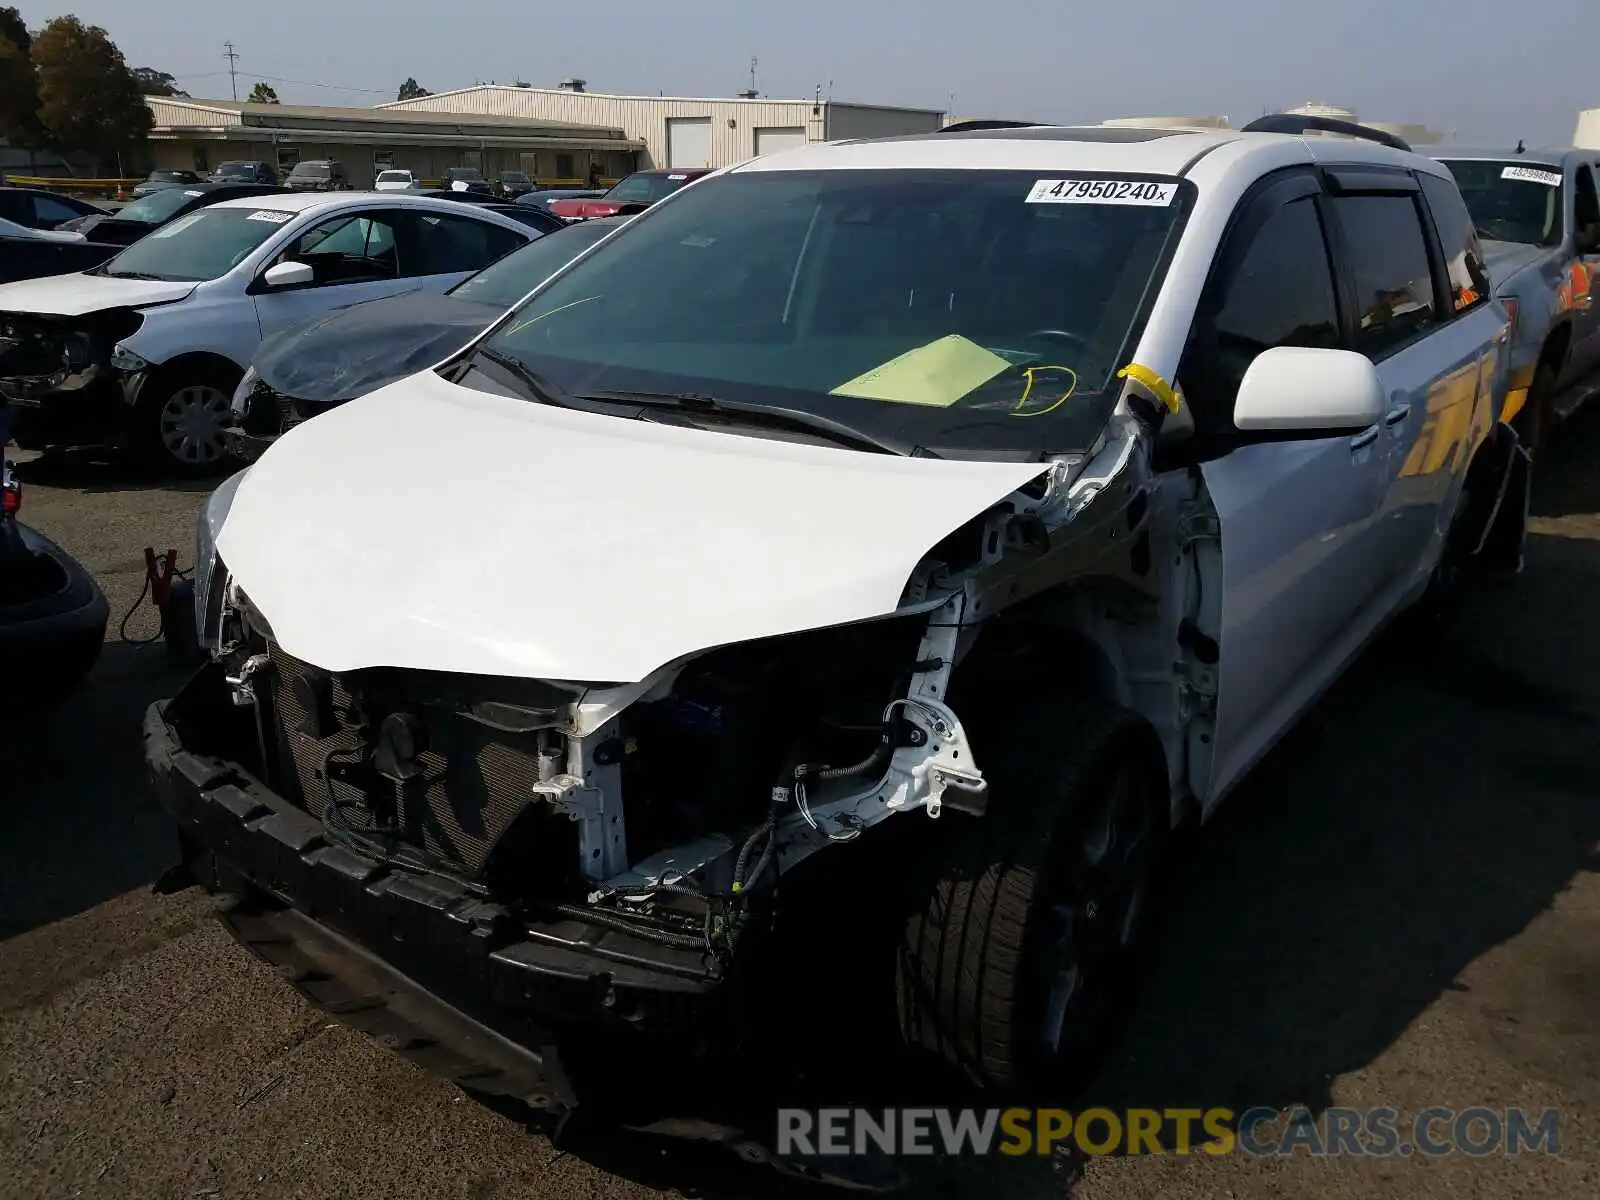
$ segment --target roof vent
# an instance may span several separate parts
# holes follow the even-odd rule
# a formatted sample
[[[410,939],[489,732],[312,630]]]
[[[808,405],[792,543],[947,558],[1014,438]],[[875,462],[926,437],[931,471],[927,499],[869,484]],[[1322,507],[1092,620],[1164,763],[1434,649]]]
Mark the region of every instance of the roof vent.
[[[758,91],[754,89],[747,89],[736,94],[737,98],[748,100],[753,100],[759,97]]]
[[[575,77],[569,77],[562,80],[558,86],[558,90],[562,90],[580,93],[585,91],[587,81],[581,78]]]

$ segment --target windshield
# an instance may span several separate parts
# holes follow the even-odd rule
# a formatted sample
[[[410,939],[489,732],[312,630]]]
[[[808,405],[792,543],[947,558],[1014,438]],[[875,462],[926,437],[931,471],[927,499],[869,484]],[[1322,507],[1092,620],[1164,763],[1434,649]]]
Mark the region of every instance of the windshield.
[[[936,449],[1052,450],[1089,445],[1115,402],[1114,376],[1141,321],[1191,193],[1174,179],[1042,179],[1037,171],[741,172],[708,180],[649,213],[518,308],[481,345],[576,396],[601,391],[693,393],[739,404],[795,409],[890,440]]]
[[[652,203],[661,199],[684,186],[688,179],[681,176],[635,174],[621,181],[605,194],[605,200],[620,203]]]
[[[560,267],[611,231],[615,227],[608,222],[585,222],[561,229],[539,238],[500,259],[482,271],[459,284],[448,293],[459,298],[502,308],[509,308]]]
[[[476,168],[449,168],[446,176],[452,180],[478,181],[482,178],[481,173]]]
[[[1562,173],[1558,167],[1512,161],[1442,160],[1454,176],[1481,238],[1543,246],[1558,246],[1562,239]]]
[[[167,220],[181,208],[202,193],[178,188],[169,188],[154,193],[127,204],[114,214],[115,219],[150,224],[159,224]]]
[[[197,182],[199,177],[192,172],[184,171],[152,171],[148,178],[150,182],[178,183]]]
[[[223,276],[293,218],[294,214],[280,211],[212,206],[189,214],[156,229],[111,259],[97,273],[119,277],[134,277],[199,283]]]
[[[255,175],[257,168],[254,162],[224,162],[217,168],[216,175],[217,179],[250,179]]]
[[[502,173],[502,180],[510,184],[519,185],[529,182],[528,176],[520,172],[508,171]]]
[[[326,164],[301,163],[296,165],[291,172],[291,178],[301,178],[324,179],[330,175],[330,167]]]
[[[377,177],[377,182],[394,182],[409,183],[411,179],[410,172],[401,170],[387,170],[380,173]]]

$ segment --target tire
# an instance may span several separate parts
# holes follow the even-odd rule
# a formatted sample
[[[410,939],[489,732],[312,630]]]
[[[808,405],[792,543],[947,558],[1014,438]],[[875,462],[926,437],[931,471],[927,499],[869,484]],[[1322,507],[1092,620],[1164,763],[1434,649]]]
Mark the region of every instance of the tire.
[[[1541,363],[1536,370],[1523,410],[1516,415],[1511,424],[1523,446],[1528,450],[1530,458],[1537,459],[1545,447],[1551,418],[1551,403],[1556,389],[1557,379],[1555,368],[1548,363]]]
[[[1164,755],[1155,733],[1130,711],[1075,701],[1047,705],[1017,720],[978,755],[989,781],[990,809],[977,828],[938,842],[953,853],[918,890],[899,946],[896,985],[901,1038],[911,1047],[938,1055],[964,1076],[993,1093],[1025,1095],[1042,1088],[1074,1088],[1087,1080],[1115,1032],[1142,953],[1169,811]]]
[[[238,381],[237,373],[218,367],[197,366],[157,372],[143,387],[134,411],[132,447],[139,462],[161,473],[195,477],[214,473],[226,466],[231,458],[223,431],[227,423],[232,393]]]

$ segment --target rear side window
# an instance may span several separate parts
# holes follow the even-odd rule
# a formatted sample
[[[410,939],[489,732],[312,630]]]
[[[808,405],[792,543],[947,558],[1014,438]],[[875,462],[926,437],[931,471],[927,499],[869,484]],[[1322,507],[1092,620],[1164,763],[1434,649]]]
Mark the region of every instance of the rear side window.
[[[1355,289],[1355,331],[1353,348],[1375,359],[1385,356],[1438,324],[1431,268],[1417,201],[1413,193],[1336,196],[1331,201],[1345,240]]]
[[[74,219],[82,214],[66,204],[49,196],[37,195],[32,198],[35,216],[40,226],[53,226]]]
[[[1458,314],[1488,300],[1491,290],[1480,243],[1469,211],[1456,186],[1448,180],[1424,173],[1420,177],[1423,192],[1434,221],[1446,262],[1453,308]]]
[[[512,249],[525,244],[527,239],[499,226],[465,217],[426,213],[417,216],[418,242],[422,261],[421,274],[442,274],[479,271]]]

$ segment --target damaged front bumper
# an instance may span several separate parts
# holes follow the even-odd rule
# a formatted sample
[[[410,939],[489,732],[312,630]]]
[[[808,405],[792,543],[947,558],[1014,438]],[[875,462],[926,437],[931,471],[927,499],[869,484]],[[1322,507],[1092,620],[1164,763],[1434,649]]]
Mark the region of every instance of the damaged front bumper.
[[[21,448],[41,450],[56,445],[123,445],[130,427],[130,418],[150,365],[118,354],[114,343],[137,324],[135,314],[97,314],[93,320],[82,322],[12,314],[0,316],[0,395],[11,410],[11,434]]]

